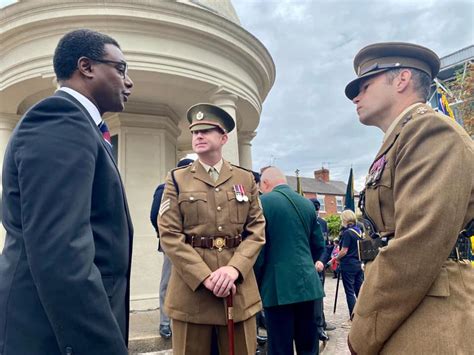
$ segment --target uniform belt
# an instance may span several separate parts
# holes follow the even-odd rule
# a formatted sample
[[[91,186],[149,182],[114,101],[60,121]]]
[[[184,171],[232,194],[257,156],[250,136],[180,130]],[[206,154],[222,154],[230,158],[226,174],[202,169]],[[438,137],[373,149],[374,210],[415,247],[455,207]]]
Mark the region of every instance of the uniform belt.
[[[358,240],[358,252],[360,261],[365,262],[374,260],[378,254],[381,247],[387,246],[390,239],[383,240],[383,238],[377,238],[373,239],[367,238],[369,239]],[[459,236],[453,249],[448,257],[450,259],[458,260],[469,259],[470,242],[469,238],[464,237],[461,232]]]
[[[242,241],[241,235],[233,236],[204,236],[186,235],[186,243],[190,244],[192,247],[196,248],[217,249],[220,251],[225,248],[236,248]]]

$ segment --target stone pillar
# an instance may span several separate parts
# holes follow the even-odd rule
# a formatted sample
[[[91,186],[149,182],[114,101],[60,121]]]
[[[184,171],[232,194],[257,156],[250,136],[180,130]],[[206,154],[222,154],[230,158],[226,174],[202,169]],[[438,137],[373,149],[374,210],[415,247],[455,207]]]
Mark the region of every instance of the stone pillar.
[[[136,310],[154,308],[158,307],[159,284],[162,261],[162,254],[157,252],[157,244],[156,233],[150,221],[150,210],[154,192],[157,186],[164,182],[167,172],[176,166],[177,156],[177,138],[180,133],[177,115],[165,105],[154,105],[143,103],[127,103],[127,112],[115,114],[106,119],[112,136],[118,135],[118,164],[127,195],[128,203],[134,227],[134,239],[132,263],[131,296],[131,309]]]
[[[20,118],[20,116],[14,114],[0,113],[0,167],[3,167],[3,163],[5,151],[12,132],[12,131],[18,122]],[[0,222],[0,254],[3,248],[5,237],[5,230]],[[1,176],[1,169],[0,171],[0,178]],[[1,185],[1,178],[0,180],[0,187]]]
[[[228,134],[229,138],[227,143],[223,146],[223,158],[235,165],[239,165],[239,158],[238,135],[237,129],[236,110],[236,103],[238,98],[236,95],[225,92],[218,92],[211,97],[211,103],[212,103],[220,107],[230,114],[236,124],[236,126],[233,131]]]
[[[239,151],[240,165],[245,168],[252,170],[252,160],[251,143],[252,139],[256,136],[256,132],[248,131],[241,131],[238,138],[239,146]]]

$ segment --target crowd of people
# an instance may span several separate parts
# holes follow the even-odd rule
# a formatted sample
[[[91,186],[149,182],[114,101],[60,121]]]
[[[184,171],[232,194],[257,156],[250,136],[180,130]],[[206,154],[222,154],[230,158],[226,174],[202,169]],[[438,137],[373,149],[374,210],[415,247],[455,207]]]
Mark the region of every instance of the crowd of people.
[[[325,320],[323,307],[325,267],[330,265],[344,283],[350,328],[347,345],[352,354],[468,354],[472,350],[467,338],[474,333],[474,271],[469,261],[469,237],[474,234],[474,148],[472,140],[459,126],[425,105],[431,82],[438,73],[440,61],[434,51],[410,43],[380,43],[364,47],[353,60],[357,78],[348,84],[344,93],[356,106],[361,123],[378,127],[385,133],[384,141],[371,166],[361,198],[364,234],[352,210],[341,213],[342,227],[338,241],[330,245],[324,222],[317,216],[318,205],[291,190],[282,171],[273,166],[262,169],[259,183],[252,172],[223,160],[222,150],[235,126],[235,120],[220,106],[196,103],[186,112],[196,161],[180,162],[157,190],[151,218],[165,256],[162,278],[163,300],[160,335],[171,339],[174,355],[215,353],[256,354],[257,316],[264,309],[269,354],[318,354],[318,340],[326,340],[330,327]],[[133,87],[122,51],[115,39],[95,31],[83,29],[67,33],[59,42],[54,54],[54,68],[60,88],[51,96],[34,105],[20,120],[7,146],[3,168],[3,223],[7,232],[5,246],[0,257],[0,354],[126,355],[128,351],[130,278],[133,229],[124,189],[114,157],[104,113],[122,111]]]

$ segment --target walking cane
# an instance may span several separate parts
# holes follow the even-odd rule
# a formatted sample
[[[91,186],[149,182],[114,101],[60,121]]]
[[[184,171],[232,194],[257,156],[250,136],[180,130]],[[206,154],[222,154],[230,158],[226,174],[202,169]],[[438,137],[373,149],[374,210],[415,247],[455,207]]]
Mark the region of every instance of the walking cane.
[[[234,331],[233,310],[233,298],[232,291],[229,292],[231,293],[227,296],[226,300],[227,312],[227,327],[228,333],[229,351],[229,355],[234,355]]]
[[[335,295],[335,299],[334,303],[333,314],[337,313],[336,312],[336,310],[338,295],[339,284],[340,282],[341,270],[339,270],[337,280]]]

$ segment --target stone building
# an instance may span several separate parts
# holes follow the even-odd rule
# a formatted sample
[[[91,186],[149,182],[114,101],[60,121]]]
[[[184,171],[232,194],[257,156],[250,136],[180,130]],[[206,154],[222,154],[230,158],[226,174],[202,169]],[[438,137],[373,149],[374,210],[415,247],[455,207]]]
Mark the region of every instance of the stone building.
[[[90,28],[109,34],[119,42],[129,65],[129,74],[135,84],[132,94],[124,112],[108,115],[106,119],[112,135],[116,157],[126,190],[135,231],[132,278],[132,307],[147,299],[156,302],[161,264],[157,255],[155,234],[149,220],[149,212],[154,190],[180,158],[191,152],[191,140],[185,115],[187,108],[196,103],[207,102],[221,106],[235,119],[237,128],[230,135],[229,141],[224,150],[225,159],[250,169],[252,164],[251,141],[255,137],[263,102],[275,81],[275,66],[269,53],[260,41],[242,27],[230,0],[135,0],[131,1],[111,0],[21,0],[0,9],[0,156],[2,160],[10,134],[22,115],[37,101],[53,93],[57,87],[52,62],[54,49],[59,39],[68,31],[79,28]]]

